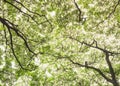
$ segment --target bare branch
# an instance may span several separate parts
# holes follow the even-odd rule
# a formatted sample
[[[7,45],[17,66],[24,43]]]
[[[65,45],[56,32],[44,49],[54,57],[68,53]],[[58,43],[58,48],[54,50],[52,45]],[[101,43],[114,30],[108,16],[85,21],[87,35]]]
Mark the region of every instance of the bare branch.
[[[21,32],[16,28],[14,27],[15,25],[6,19],[0,17],[0,21],[8,28],[12,29],[18,36],[19,37],[25,42],[25,44],[29,51],[35,55],[35,54],[30,48],[27,41],[26,41],[25,37],[22,32]],[[10,25],[11,25],[11,26],[10,27]],[[23,34],[20,34],[21,33]]]
[[[81,16],[82,12],[78,5],[75,1],[75,0],[74,1],[74,3],[76,7],[79,12],[79,21],[83,21],[82,20]]]
[[[13,46],[13,42],[11,30],[13,30],[18,36],[19,37],[24,41],[26,46],[29,51],[30,52],[34,54],[32,55],[36,55],[30,48],[28,44],[28,43],[24,37],[24,36],[19,33],[20,31],[16,28],[14,27],[15,25],[6,19],[0,17],[0,22],[7,27],[8,30],[10,35],[10,40],[11,44],[10,42],[11,46],[11,49],[13,54],[16,59],[16,60],[19,64],[22,69],[25,69],[20,62],[17,57],[14,50]]]
[[[10,40],[11,44],[10,42],[11,46],[11,49],[14,56],[16,60],[22,69],[24,69],[24,68],[17,57],[14,50],[13,45],[12,34],[10,30],[10,28],[8,28],[8,29],[10,36]]]
[[[105,75],[100,69],[87,65],[85,65],[75,62],[69,58],[69,61],[76,65],[78,65],[80,67],[84,67],[90,69],[92,69],[99,73],[104,79],[111,83],[112,83],[112,80]]]
[[[24,12],[19,8],[13,4],[6,0],[4,0],[4,1],[14,7],[19,11],[29,17],[38,25],[39,23],[34,19],[35,18],[31,16],[31,15]]]
[[[98,47],[97,43],[98,42],[94,40],[94,43],[93,41],[92,45],[87,43],[83,41],[84,42],[79,41],[79,40],[72,37],[68,37],[71,39],[76,41],[81,44],[83,44],[89,47],[95,48],[103,52],[109,53],[111,55],[120,54],[120,53],[112,52],[102,48]],[[95,45],[97,46],[93,46],[93,43],[97,44]]]
[[[120,3],[120,0],[118,0],[118,1],[114,8],[113,9],[106,18],[98,23],[97,26],[98,26],[102,23],[104,23],[104,21],[111,17],[115,12],[117,8]]]
[[[40,17],[44,17],[45,19],[45,21],[40,23],[37,23],[39,22],[35,20],[34,17],[27,13],[23,12],[20,8],[6,0],[3,1],[9,4],[15,8],[22,13],[29,17],[38,25],[43,23],[48,22],[51,27],[52,31],[53,30],[53,26],[51,22],[49,20],[45,15],[40,15],[39,13],[33,12],[31,11],[27,8],[20,2],[16,0],[14,1],[16,2],[26,9],[27,11],[31,13]]]
[[[46,15],[41,15],[35,12],[33,12],[26,7],[20,2],[16,0],[14,1],[16,2],[26,9],[28,12],[38,15],[40,17],[44,17]]]
[[[117,82],[114,70],[111,63],[109,58],[109,54],[107,53],[104,54],[106,55],[105,59],[109,68],[110,73],[112,78],[112,82],[114,85],[115,86],[119,86],[118,82]]]
[[[111,15],[114,14],[117,8],[120,3],[120,0],[118,0],[117,4],[115,6],[112,11],[108,16],[109,19]]]
[[[106,55],[105,59],[109,68],[109,69],[111,76],[112,79],[107,78],[100,70],[101,69],[98,69],[94,67],[87,65],[87,63],[84,65],[80,64],[76,62],[74,62],[70,59],[69,59],[72,63],[80,66],[81,67],[89,68],[95,70],[96,71],[109,82],[110,82],[115,86],[119,86],[119,85],[116,79],[115,73],[110,60],[109,57],[109,55],[118,54],[120,54],[120,53],[118,53],[112,52],[102,48],[98,47],[97,43],[98,42],[94,40],[92,43],[93,44],[89,44],[83,41],[84,42],[81,42],[78,40],[74,38],[70,37],[69,36],[70,39],[75,40],[80,43],[86,45],[86,46],[98,49],[105,53],[105,57]],[[95,43],[95,46],[92,45]]]

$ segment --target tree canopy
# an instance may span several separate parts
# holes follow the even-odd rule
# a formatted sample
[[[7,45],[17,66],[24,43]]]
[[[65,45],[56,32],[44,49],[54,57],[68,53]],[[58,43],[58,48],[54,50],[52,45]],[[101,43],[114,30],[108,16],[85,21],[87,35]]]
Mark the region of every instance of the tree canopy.
[[[120,4],[120,0],[0,0],[0,86],[119,86],[120,84]]]

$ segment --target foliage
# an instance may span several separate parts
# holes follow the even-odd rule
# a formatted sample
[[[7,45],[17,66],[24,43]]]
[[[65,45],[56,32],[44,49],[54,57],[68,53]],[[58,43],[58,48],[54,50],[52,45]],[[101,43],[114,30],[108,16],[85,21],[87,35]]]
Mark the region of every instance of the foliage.
[[[120,24],[120,9],[120,0],[82,0],[84,1],[76,0],[1,0],[0,3],[0,78],[0,86],[113,86],[119,86],[120,82],[120,57],[120,34],[119,36],[120,28],[119,30]]]

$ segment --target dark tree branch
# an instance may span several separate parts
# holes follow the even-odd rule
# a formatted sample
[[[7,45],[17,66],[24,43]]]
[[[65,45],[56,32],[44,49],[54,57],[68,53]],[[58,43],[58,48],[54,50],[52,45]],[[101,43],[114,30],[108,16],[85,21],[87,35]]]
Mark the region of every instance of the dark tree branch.
[[[68,59],[72,64],[77,65],[80,67],[85,67],[83,68],[91,69],[95,71],[101,75],[104,79],[111,83],[112,83],[112,79],[111,79],[104,74],[100,69],[94,67],[87,64],[84,64],[84,65],[77,62],[75,62],[68,57],[66,56],[60,56],[62,55],[57,56],[53,55],[53,56],[58,58],[59,59]]]
[[[30,52],[34,54],[32,55],[36,55],[30,48],[27,41],[26,41],[25,37],[21,34],[20,35],[20,31],[16,28],[15,29],[15,25],[6,19],[0,17],[0,22],[7,27],[8,30],[10,35],[10,39],[11,49],[14,56],[16,60],[22,69],[25,69],[20,62],[15,53],[13,45],[13,40],[11,30],[13,30],[17,35],[19,37],[23,40],[26,46],[29,51]],[[28,70],[28,69],[27,68],[27,70]]]
[[[104,54],[105,52],[105,57],[106,55],[105,59],[109,68],[109,73],[110,71],[111,77],[113,79],[110,79],[104,75],[101,71],[101,70],[91,66],[85,64],[85,65],[80,64],[71,60],[72,59],[69,59],[72,63],[80,66],[83,67],[92,69],[96,71],[109,82],[110,82],[115,86],[119,86],[118,82],[117,82],[114,70],[112,66],[112,64],[109,58],[109,56],[114,54],[117,55],[115,54],[120,54],[120,53],[118,53],[112,52],[102,48],[98,47],[97,43],[98,42],[94,40],[92,43],[93,44],[89,44],[83,41],[84,42],[81,42],[78,40],[74,38],[70,37],[69,38],[76,41],[89,47],[95,48],[103,52]],[[95,46],[92,45],[95,43]]]
[[[9,4],[15,8],[22,13],[29,17],[38,25],[43,23],[48,22],[52,29],[53,31],[53,27],[52,24],[45,15],[40,15],[39,13],[33,12],[26,7],[20,2],[16,0],[14,1],[17,2],[19,4],[29,12],[40,17],[44,17],[45,19],[45,21],[40,23],[37,22],[34,18],[35,17],[33,17],[29,14],[22,11],[20,8],[6,0],[3,1]]]
[[[120,0],[118,0],[117,4],[115,6],[112,11],[108,16],[109,19],[111,15],[114,14],[117,8],[120,3]]]
[[[99,73],[104,79],[111,83],[112,83],[112,80],[105,75],[100,69],[87,65],[84,65],[77,62],[72,61],[74,60],[69,59],[70,62],[72,62],[72,64],[78,65],[80,67],[84,67],[90,69],[92,69]]]
[[[11,44],[10,42],[11,46],[11,49],[14,56],[16,60],[22,69],[24,69],[24,68],[17,57],[14,50],[13,45],[12,33],[11,32],[9,27],[8,29],[10,36],[10,40]]]
[[[20,12],[31,18],[38,26],[40,24],[33,18],[35,17],[33,17],[29,14],[24,12],[19,8],[13,4],[6,0],[3,1],[9,4],[15,8]]]
[[[120,0],[118,0],[118,1],[114,8],[113,9],[106,18],[98,23],[97,26],[98,26],[102,23],[104,23],[104,21],[111,17],[115,12],[117,8],[120,3]]]
[[[110,53],[108,54],[113,55],[120,54],[120,53],[116,53],[116,52],[109,51],[105,49],[98,47],[97,43],[98,42],[94,40],[92,44],[89,44],[83,41],[84,42],[79,41],[79,40],[72,37],[68,37],[71,39],[76,41],[81,44],[83,44],[89,47],[95,48],[103,52]],[[95,43],[95,46],[92,45]]]
[[[28,12],[38,15],[40,17],[44,17],[46,15],[41,15],[35,12],[33,12],[26,7],[20,2],[16,0],[14,1],[16,2],[26,9]]]
[[[111,63],[109,58],[109,54],[107,53],[104,54],[106,55],[105,59],[109,68],[110,73],[112,78],[112,82],[114,85],[115,86],[119,86],[118,82],[117,82],[114,70]]]
[[[19,37],[23,40],[28,50],[35,55],[36,55],[30,48],[26,39],[22,32],[19,31],[15,26],[15,25],[6,19],[0,17],[0,20],[2,23],[3,24],[8,28],[12,29],[17,35]],[[20,34],[21,33],[23,34]]]
[[[79,13],[79,22],[82,21],[82,14],[81,16],[82,12],[75,0],[74,1],[74,3]]]

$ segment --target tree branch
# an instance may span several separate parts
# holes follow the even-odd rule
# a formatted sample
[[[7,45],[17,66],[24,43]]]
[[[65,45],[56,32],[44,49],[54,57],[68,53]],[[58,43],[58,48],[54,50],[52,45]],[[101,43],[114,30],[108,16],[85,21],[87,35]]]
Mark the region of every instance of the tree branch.
[[[115,86],[119,86],[118,82],[117,82],[114,70],[111,63],[109,57],[109,55],[106,51],[105,55],[106,55],[105,59],[109,68],[110,73],[112,78],[112,82],[114,85]]]
[[[8,30],[10,35],[10,40],[11,44],[10,42],[11,46],[11,49],[14,56],[16,60],[22,69],[25,69],[20,62],[15,53],[13,45],[13,42],[11,30],[13,30],[17,35],[19,37],[23,40],[26,46],[29,51],[30,52],[34,55],[36,55],[30,48],[27,41],[26,41],[25,37],[21,34],[20,35],[20,31],[16,28],[15,29],[15,25],[6,19],[0,17],[0,22],[7,27]],[[27,68],[27,70],[28,70],[28,69]]]
[[[76,7],[79,12],[79,22],[83,20],[82,19],[81,16],[82,12],[78,5],[75,1],[75,0],[74,1],[74,3]]]
[[[114,8],[113,9],[105,19],[105,20],[100,21],[97,25],[98,26],[102,23],[104,23],[104,21],[111,17],[112,14],[114,14],[117,8],[120,3],[120,0],[118,0],[118,1]]]
[[[76,41],[89,47],[95,48],[103,52],[104,54],[105,52],[105,57],[106,55],[105,59],[109,68],[109,69],[111,76],[112,79],[110,79],[103,74],[100,70],[101,69],[98,69],[96,68],[85,64],[85,65],[80,64],[76,62],[72,62],[74,61],[70,60],[73,64],[79,65],[79,66],[92,69],[96,71],[103,77],[108,81],[110,82],[115,86],[119,86],[118,82],[117,82],[114,70],[112,66],[112,64],[109,58],[109,55],[118,54],[120,54],[120,53],[118,53],[112,52],[102,48],[98,47],[97,43],[98,42],[94,40],[92,43],[93,44],[89,44],[83,41],[84,42],[81,42],[78,40],[74,38],[70,37],[69,38]],[[92,45],[95,43],[95,46]]]
[[[19,4],[29,12],[40,17],[44,17],[45,19],[45,21],[40,23],[37,22],[34,18],[35,17],[33,17],[29,14],[22,11],[20,8],[6,0],[3,1],[9,4],[15,8],[22,13],[29,17],[38,25],[42,23],[48,22],[52,29],[53,31],[53,26],[46,16],[44,15],[40,15],[39,13],[33,12],[31,11],[27,8],[20,2],[16,0],[14,1],[17,2]]]
[[[105,49],[98,47],[97,43],[98,42],[94,40],[92,44],[89,44],[83,41],[82,42],[77,39],[76,39],[72,37],[68,37],[71,39],[76,41],[81,44],[83,44],[89,47],[95,48],[103,52],[109,53],[111,55],[120,54],[120,53],[116,53],[116,52],[109,51]],[[93,46],[94,42],[96,46]]]
[[[0,21],[8,28],[13,30],[18,36],[19,37],[23,40],[28,50],[35,55],[36,55],[30,48],[27,41],[26,40],[26,39],[23,33],[18,30],[13,23],[12,23],[6,19],[0,17]],[[10,27],[10,25],[11,25],[11,26]],[[23,34],[20,34],[21,33]]]
[[[112,83],[112,80],[105,75],[100,69],[87,65],[88,66],[75,62],[69,58],[69,61],[76,65],[78,65],[80,67],[84,67],[90,69],[92,69],[99,73],[104,79],[111,83]]]

